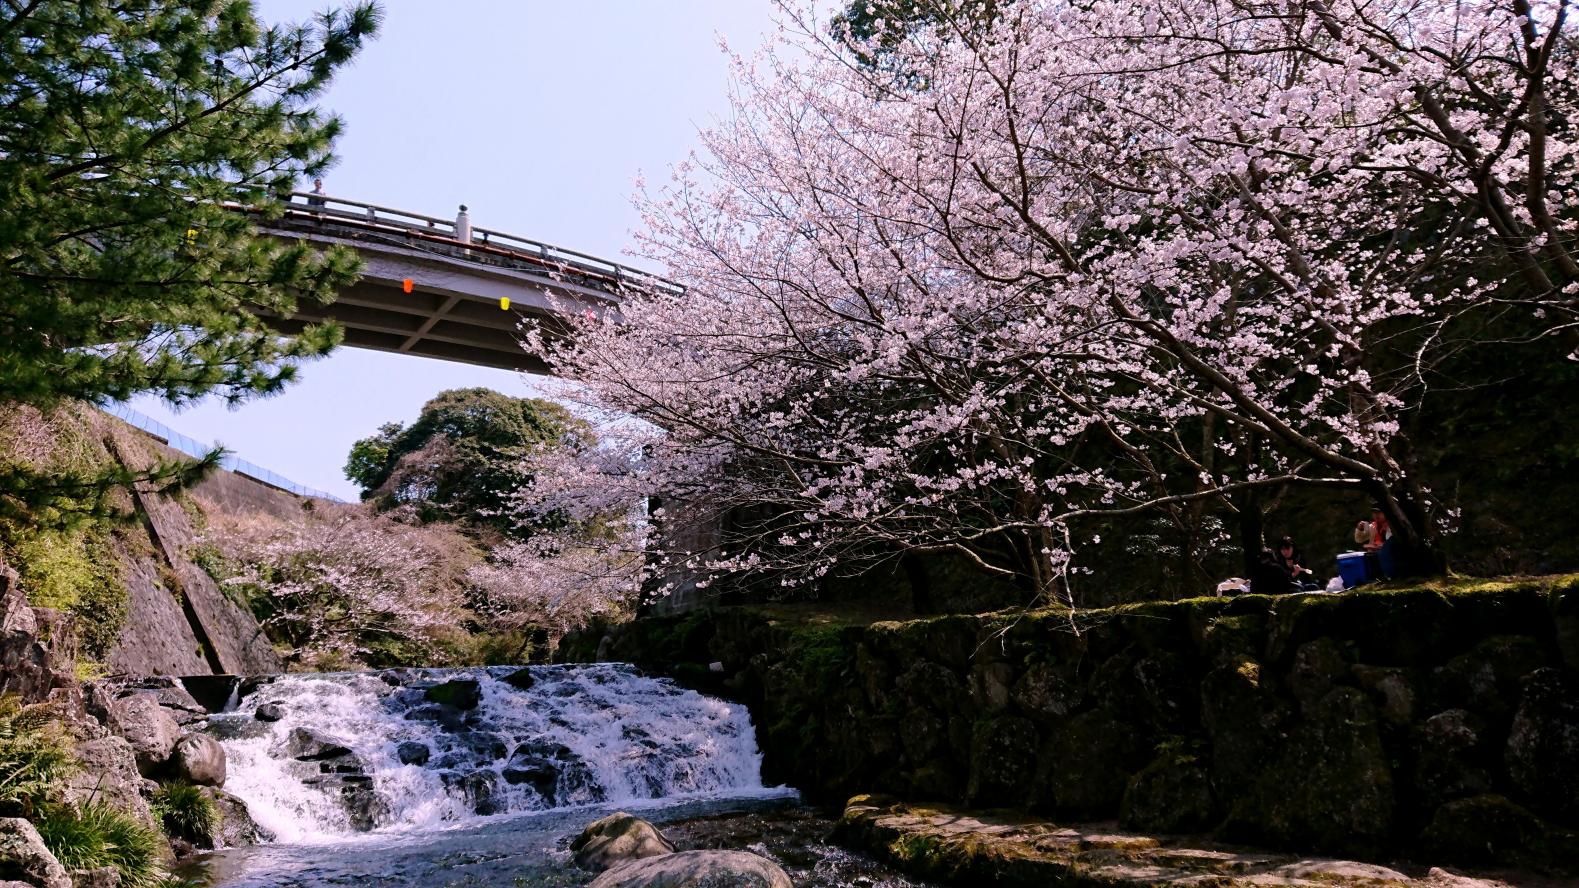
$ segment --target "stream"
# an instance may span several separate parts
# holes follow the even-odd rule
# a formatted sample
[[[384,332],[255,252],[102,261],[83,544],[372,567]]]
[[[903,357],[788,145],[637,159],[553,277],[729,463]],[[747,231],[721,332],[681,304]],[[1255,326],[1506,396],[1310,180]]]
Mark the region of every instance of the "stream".
[[[586,885],[594,876],[571,867],[567,844],[589,822],[615,810],[629,810],[658,824],[682,849],[716,847],[752,850],[777,860],[801,887],[926,888],[864,857],[827,843],[828,815],[801,804],[792,789],[762,786],[755,734],[744,706],[684,689],[621,664],[591,665],[383,671],[283,676],[243,688],[245,693],[207,726],[224,744],[230,772],[224,789],[240,797],[274,841],[199,855],[182,862],[179,875],[213,888],[322,888],[345,885],[477,888]]]

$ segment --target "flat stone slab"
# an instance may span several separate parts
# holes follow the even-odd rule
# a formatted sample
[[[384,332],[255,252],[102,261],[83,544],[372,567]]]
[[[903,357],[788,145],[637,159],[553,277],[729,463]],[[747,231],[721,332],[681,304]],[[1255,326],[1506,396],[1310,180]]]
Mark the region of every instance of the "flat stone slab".
[[[1109,825],[1080,827],[1003,815],[969,812],[938,805],[911,805],[884,797],[858,796],[850,800],[834,835],[839,841],[871,853],[914,875],[965,885],[992,885],[1056,888],[1137,888],[1334,888],[1522,888],[1526,883],[1467,877],[1436,868],[1417,876],[1374,864],[1218,847],[1191,847],[1187,842],[1116,831]]]

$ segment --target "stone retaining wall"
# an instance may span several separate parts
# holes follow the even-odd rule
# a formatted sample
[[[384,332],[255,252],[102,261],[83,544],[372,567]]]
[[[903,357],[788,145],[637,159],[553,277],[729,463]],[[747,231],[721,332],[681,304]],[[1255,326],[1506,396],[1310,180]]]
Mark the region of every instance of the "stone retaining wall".
[[[732,694],[751,706],[765,756],[764,780],[793,784],[814,800],[836,804],[861,791],[987,807],[1021,808],[1071,820],[1117,818],[1125,828],[1156,833],[1203,832],[1274,847],[1375,858],[1413,855],[1437,863],[1517,863],[1561,871],[1579,866],[1579,577],[1434,591],[1421,589],[1310,596],[1204,599],[1068,614],[958,616],[865,626],[789,625],[748,609],[725,609],[639,622],[569,637],[561,646],[561,660],[629,660],[709,691]]]

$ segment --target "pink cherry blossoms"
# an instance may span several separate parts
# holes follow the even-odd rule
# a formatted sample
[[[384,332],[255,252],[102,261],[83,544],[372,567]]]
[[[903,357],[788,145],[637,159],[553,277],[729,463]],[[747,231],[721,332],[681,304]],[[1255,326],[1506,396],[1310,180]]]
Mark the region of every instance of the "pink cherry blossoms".
[[[757,59],[737,59],[735,111],[663,190],[643,198],[646,249],[685,290],[630,293],[616,318],[575,320],[574,341],[533,336],[527,342],[580,387],[588,406],[646,420],[627,437],[641,455],[612,467],[607,451],[561,455],[531,497],[574,516],[609,515],[651,496],[675,539],[676,514],[729,516],[719,531],[661,555],[657,572],[758,569],[791,583],[917,551],[955,551],[990,573],[1019,577],[1038,596],[1069,599],[1069,569],[1095,521],[1149,510],[1183,520],[1205,508],[1236,510],[1256,491],[1293,484],[1345,488],[1382,503],[1416,571],[1436,561],[1435,499],[1414,474],[1400,422],[1430,389],[1440,355],[1469,346],[1515,349],[1503,339],[1573,336],[1579,268],[1575,261],[1575,46],[1561,2],[1182,0],[1173,4],[1004,2],[991,25],[949,17],[891,40],[893,65],[865,67],[809,13],[783,12],[793,38]]]

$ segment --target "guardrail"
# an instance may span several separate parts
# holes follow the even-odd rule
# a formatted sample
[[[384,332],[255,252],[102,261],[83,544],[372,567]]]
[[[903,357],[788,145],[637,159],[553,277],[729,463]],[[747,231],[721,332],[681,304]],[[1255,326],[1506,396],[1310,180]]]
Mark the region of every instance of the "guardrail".
[[[511,259],[531,268],[582,276],[602,283],[613,296],[624,286],[681,293],[685,287],[644,271],[573,250],[499,231],[472,226],[464,204],[455,219],[444,219],[397,209],[307,192],[293,192],[286,198],[284,217],[296,223],[314,224],[335,223],[369,231],[403,236],[431,244],[443,244],[451,256],[458,246],[463,258]]]
[[[194,458],[206,456],[213,448],[177,432],[160,422],[121,403],[98,404],[101,410],[126,422],[131,425],[164,441],[169,447]],[[228,453],[221,461],[222,467],[234,473],[246,476],[265,484],[297,495],[339,502],[346,501],[330,493],[298,484],[278,474]]]

